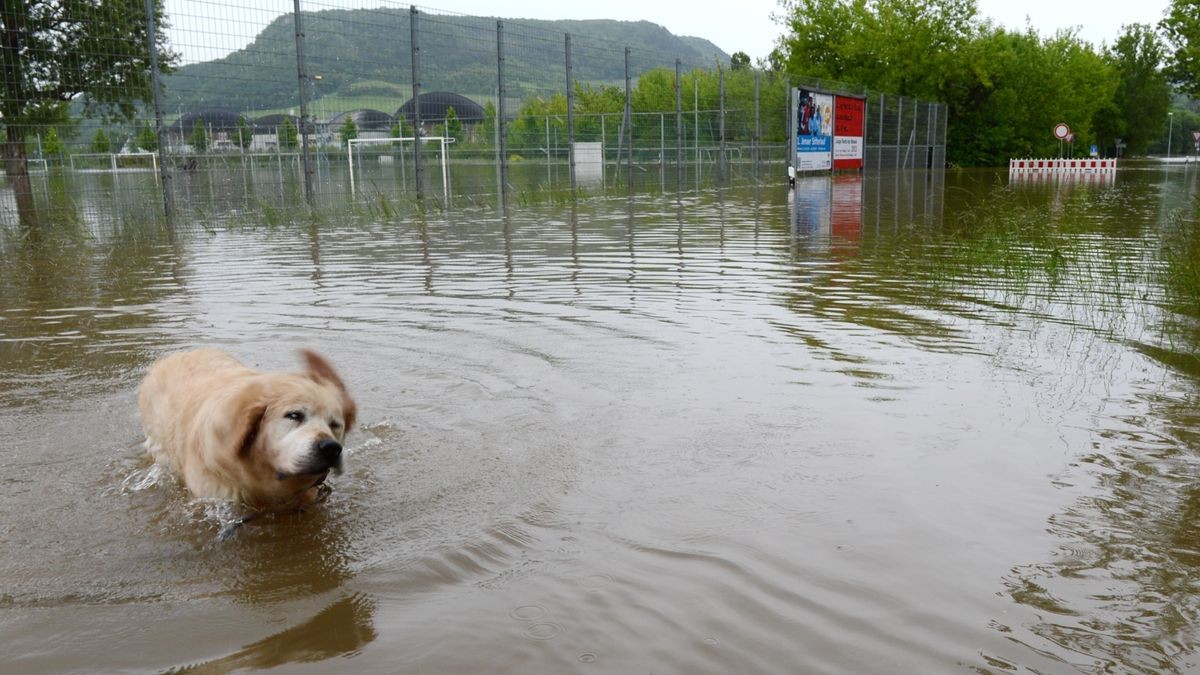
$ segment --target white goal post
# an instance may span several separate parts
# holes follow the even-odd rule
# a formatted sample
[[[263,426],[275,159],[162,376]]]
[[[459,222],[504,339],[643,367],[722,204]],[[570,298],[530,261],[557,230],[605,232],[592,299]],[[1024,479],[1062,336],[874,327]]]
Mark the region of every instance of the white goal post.
[[[348,156],[348,164],[350,179],[351,194],[355,195],[354,162],[355,145],[366,145],[416,142],[416,137],[390,137],[388,138],[373,138],[351,139],[346,141]],[[444,198],[449,201],[448,161],[447,148],[448,144],[456,142],[454,138],[441,136],[424,136],[419,139],[422,144],[429,142],[440,142],[441,154],[441,163]]]
[[[73,172],[110,172],[114,173],[128,171],[136,172],[153,171],[157,174],[158,168],[158,158],[157,153],[149,152],[132,152],[130,153],[79,153],[70,155],[70,167]],[[99,160],[92,166],[84,166],[88,160]],[[149,166],[144,163],[148,158]],[[140,165],[136,162],[141,159]],[[107,165],[102,168],[98,165]]]

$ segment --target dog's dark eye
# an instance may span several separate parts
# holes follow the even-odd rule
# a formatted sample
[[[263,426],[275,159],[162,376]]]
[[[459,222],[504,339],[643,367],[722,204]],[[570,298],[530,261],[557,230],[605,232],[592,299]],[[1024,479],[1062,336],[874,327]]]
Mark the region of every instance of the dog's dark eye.
[[[305,416],[304,411],[294,410],[286,413],[285,417],[298,423],[303,423],[305,420]]]
[[[331,420],[330,423],[330,429],[332,430],[336,430],[342,428],[342,424],[339,422],[335,420]]]

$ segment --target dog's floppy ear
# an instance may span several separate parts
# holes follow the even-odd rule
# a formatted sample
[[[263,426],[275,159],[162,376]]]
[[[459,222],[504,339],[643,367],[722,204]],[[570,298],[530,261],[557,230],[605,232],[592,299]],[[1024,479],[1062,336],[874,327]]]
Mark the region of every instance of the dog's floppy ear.
[[[266,401],[256,388],[250,388],[243,394],[235,397],[236,409],[233,415],[233,422],[227,438],[227,442],[235,455],[244,460],[250,453],[250,449],[254,447],[254,441],[258,440],[258,430],[263,424],[263,419],[266,415]]]
[[[218,447],[224,450],[227,457],[247,458],[257,438],[259,430],[268,407],[268,400],[262,387],[256,383],[246,383],[221,399],[211,429]]]
[[[320,355],[308,349],[303,349],[299,352],[306,365],[309,377],[318,382],[326,382],[336,387],[341,392],[345,429],[348,433],[353,426],[355,421],[357,408],[354,400],[350,397],[343,381],[331,364]]]
[[[247,458],[257,438],[261,424],[266,412],[267,406],[265,402],[260,401],[238,411],[234,423],[233,430],[230,436],[238,457]]]

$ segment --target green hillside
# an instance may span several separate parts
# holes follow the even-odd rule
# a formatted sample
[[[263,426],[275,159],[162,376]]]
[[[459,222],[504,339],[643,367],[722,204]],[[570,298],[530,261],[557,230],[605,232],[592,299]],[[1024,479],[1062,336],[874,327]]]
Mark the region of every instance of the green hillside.
[[[534,92],[561,91],[565,85],[563,34],[572,34],[573,71],[577,81],[615,84],[624,80],[624,47],[629,46],[632,76],[652,67],[673,66],[676,57],[688,68],[727,63],[730,57],[706,39],[676,36],[654,23],[604,20],[568,21],[505,20],[505,72],[509,96],[518,98]],[[347,99],[379,95],[381,108],[399,106],[411,90],[410,12],[406,9],[378,9],[370,10],[330,10],[303,13],[308,72],[321,78],[314,81],[310,99],[334,96]],[[298,103],[293,17],[285,14],[270,24],[246,47],[217,60],[184,66],[164,81],[169,110],[219,106],[242,110],[288,109]],[[496,18],[447,16],[421,14],[418,20],[423,91],[447,90],[475,97],[494,94],[496,87]]]

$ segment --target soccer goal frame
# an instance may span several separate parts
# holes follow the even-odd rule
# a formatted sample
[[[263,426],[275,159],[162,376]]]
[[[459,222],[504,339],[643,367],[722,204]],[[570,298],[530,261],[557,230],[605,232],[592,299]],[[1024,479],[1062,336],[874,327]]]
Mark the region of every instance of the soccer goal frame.
[[[86,173],[121,172],[158,172],[158,154],[151,152],[134,152],[130,153],[80,153],[70,155],[70,166],[72,172]],[[76,159],[93,158],[109,158],[109,168],[81,168],[76,166]],[[140,167],[118,167],[119,158],[136,158],[134,157],[150,158],[150,167],[146,168]]]
[[[414,142],[419,140],[415,137],[389,137],[387,138],[373,138],[351,139],[346,141],[351,194],[355,196],[356,192],[354,175],[355,171],[354,160],[355,145],[371,145],[400,143],[402,148],[405,142]],[[444,199],[449,202],[449,194],[448,159],[447,149],[448,145],[455,142],[455,138],[442,136],[424,136],[419,139],[421,144],[429,142],[440,142],[441,156],[441,163]]]

